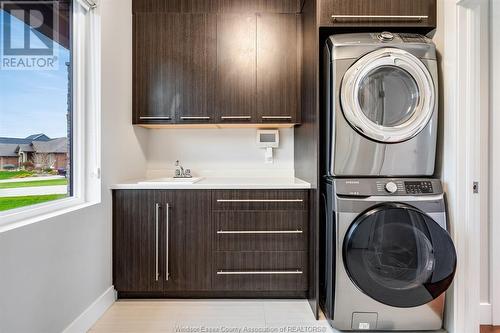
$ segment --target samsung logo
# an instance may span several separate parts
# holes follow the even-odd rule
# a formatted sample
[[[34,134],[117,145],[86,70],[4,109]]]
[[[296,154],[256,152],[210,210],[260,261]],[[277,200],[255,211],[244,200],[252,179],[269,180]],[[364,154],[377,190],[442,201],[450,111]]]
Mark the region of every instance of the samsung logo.
[[[351,185],[357,185],[361,182],[352,180],[348,180],[347,179],[346,184]]]

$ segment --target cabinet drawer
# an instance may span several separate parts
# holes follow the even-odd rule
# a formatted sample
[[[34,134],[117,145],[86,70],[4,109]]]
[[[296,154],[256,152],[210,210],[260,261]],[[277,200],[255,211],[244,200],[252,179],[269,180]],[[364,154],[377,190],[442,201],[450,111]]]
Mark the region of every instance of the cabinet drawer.
[[[214,220],[214,228],[216,249],[220,251],[297,251],[306,250],[307,245],[307,211],[293,211],[221,211],[213,214]]]
[[[305,252],[299,251],[283,252],[229,252],[221,251],[215,253],[215,257],[213,281],[213,288],[217,290],[224,290],[243,291],[247,290],[258,291],[300,291],[307,290],[307,268]]]
[[[213,202],[212,206],[213,210],[306,210],[308,206],[307,203],[307,190],[221,190],[213,192]]]

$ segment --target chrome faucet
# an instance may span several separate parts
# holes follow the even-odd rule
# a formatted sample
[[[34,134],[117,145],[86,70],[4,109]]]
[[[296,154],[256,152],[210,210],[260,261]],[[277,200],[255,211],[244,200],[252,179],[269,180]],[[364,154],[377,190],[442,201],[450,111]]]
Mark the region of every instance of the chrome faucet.
[[[190,169],[184,169],[179,160],[177,160],[175,164],[176,167],[175,174],[174,178],[192,178],[191,171]]]

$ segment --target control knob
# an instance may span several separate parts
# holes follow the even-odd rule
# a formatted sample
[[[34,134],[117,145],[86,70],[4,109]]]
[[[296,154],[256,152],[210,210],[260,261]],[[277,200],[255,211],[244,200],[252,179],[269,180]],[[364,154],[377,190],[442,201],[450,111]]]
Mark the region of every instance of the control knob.
[[[380,41],[385,42],[392,41],[394,39],[394,35],[390,32],[384,31],[377,36]]]
[[[396,192],[397,192],[398,188],[396,184],[393,182],[388,182],[385,186],[386,191],[392,194]]]

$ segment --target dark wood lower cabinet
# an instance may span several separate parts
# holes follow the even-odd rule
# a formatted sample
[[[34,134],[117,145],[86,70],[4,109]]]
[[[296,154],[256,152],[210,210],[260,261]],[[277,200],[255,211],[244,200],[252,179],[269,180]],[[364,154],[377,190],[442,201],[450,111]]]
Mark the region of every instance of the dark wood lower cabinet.
[[[307,247],[308,231],[307,191],[287,190],[252,191],[170,190],[115,190],[113,194],[113,277],[115,287],[121,297],[201,297],[305,297],[308,281]]]
[[[131,292],[140,290],[150,292],[163,290],[163,278],[156,275],[156,213],[155,204],[158,199],[158,193],[151,191],[114,191],[113,214],[113,272],[115,288],[119,291]]]

